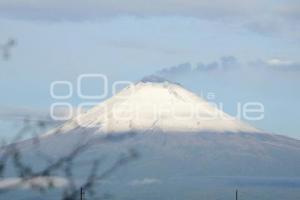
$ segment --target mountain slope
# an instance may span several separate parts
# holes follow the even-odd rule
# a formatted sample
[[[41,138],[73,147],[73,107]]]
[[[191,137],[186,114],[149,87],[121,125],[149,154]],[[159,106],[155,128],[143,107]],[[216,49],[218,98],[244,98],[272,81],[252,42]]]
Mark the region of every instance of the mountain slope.
[[[115,132],[142,131],[156,129],[165,132],[203,132],[207,131],[214,132],[261,132],[256,129],[240,121],[217,109],[215,105],[209,103],[200,97],[185,89],[178,84],[168,82],[150,77],[126,88],[111,98],[96,106],[84,114],[82,114],[63,126],[61,130],[67,132],[80,127],[95,128],[102,132],[109,133]]]
[[[51,144],[55,143],[58,150],[61,143],[61,149],[67,149],[75,141],[81,141],[81,137],[85,138],[102,137],[113,135],[124,135],[128,133],[137,133],[137,136],[111,146],[104,145],[110,153],[115,151],[111,149],[121,149],[136,148],[145,153],[146,160],[140,162],[142,166],[150,161],[155,174],[160,172],[163,162],[167,170],[181,171],[175,167],[182,165],[193,166],[189,170],[180,172],[184,174],[194,174],[226,176],[247,176],[251,175],[264,176],[300,176],[300,171],[297,167],[300,163],[300,141],[290,138],[260,131],[230,116],[181,86],[156,77],[149,77],[137,83],[126,88],[116,95],[53,131],[47,134],[43,139],[45,144],[52,151]],[[169,169],[168,162],[173,163]],[[59,136],[52,133],[60,132]],[[68,141],[68,145],[63,141]],[[61,152],[66,150],[59,150]]]
[[[251,188],[259,196],[243,199],[282,199],[283,194],[289,194],[291,200],[298,199],[299,195],[290,190],[286,193],[277,191],[287,187],[300,188],[300,141],[288,137],[262,132],[224,113],[193,93],[188,91],[178,84],[168,82],[154,77],[150,77],[122,90],[121,92],[42,137],[39,142],[40,151],[49,156],[56,158],[67,154],[82,144],[92,141],[93,144],[74,161],[76,179],[80,180],[88,174],[92,162],[100,157],[105,157],[105,162],[102,169],[108,166],[121,155],[129,149],[134,149],[139,152],[140,158],[133,163],[123,167],[106,180],[106,184],[100,184],[99,191],[110,191],[122,199],[197,199],[211,190],[210,197],[205,199],[229,199],[232,191],[238,187]],[[38,168],[40,160],[35,154],[34,140],[28,140],[19,144],[27,158],[31,162]],[[227,189],[226,193],[215,191],[216,188]],[[202,189],[209,186],[211,189]],[[262,190],[257,192],[257,187]],[[264,191],[270,191],[266,195]],[[131,190],[136,187],[140,189]]]

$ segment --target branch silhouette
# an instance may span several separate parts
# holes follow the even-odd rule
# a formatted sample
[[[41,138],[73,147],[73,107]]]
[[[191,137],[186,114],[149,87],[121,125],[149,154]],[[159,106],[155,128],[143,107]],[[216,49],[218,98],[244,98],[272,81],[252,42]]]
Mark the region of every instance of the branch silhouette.
[[[55,179],[52,177],[57,177],[57,174],[63,174],[59,175],[66,180],[67,184],[62,191],[61,198],[63,200],[75,200],[80,198],[80,191],[82,187],[92,200],[95,194],[96,194],[95,189],[101,182],[110,176],[119,169],[125,165],[139,158],[139,153],[134,149],[128,149],[128,153],[120,154],[108,169],[99,169],[103,162],[100,157],[89,162],[90,168],[86,176],[84,181],[79,184],[76,178],[75,166],[80,168],[80,164],[74,164],[76,158],[77,158],[91,148],[97,145],[101,145],[110,142],[119,142],[133,136],[135,134],[127,134],[118,136],[109,136],[101,138],[92,138],[75,145],[69,153],[58,158],[54,159],[43,152],[39,150],[40,141],[39,136],[32,140],[32,145],[34,145],[35,154],[40,160],[48,163],[41,169],[37,170],[33,168],[34,163],[25,162],[20,143],[20,141],[26,132],[36,132],[44,128],[44,124],[42,128],[40,123],[36,121],[34,125],[28,123],[28,121],[24,121],[24,125],[9,144],[7,142],[3,142],[0,154],[0,181],[8,177],[5,175],[6,169],[10,161],[16,173],[15,177],[19,180],[12,184],[11,183],[9,188],[4,188],[0,189],[0,196],[4,193],[9,192],[25,184],[31,189],[35,191],[44,193],[47,192],[55,186]],[[111,197],[113,195],[104,194],[105,198]],[[60,134],[59,131],[54,134]],[[41,185],[39,181],[44,182]]]
[[[5,44],[0,45],[1,55],[2,53],[2,58],[5,60],[9,60],[9,59],[11,56],[11,49],[16,46],[17,43],[16,40],[11,38],[12,39],[8,39]]]

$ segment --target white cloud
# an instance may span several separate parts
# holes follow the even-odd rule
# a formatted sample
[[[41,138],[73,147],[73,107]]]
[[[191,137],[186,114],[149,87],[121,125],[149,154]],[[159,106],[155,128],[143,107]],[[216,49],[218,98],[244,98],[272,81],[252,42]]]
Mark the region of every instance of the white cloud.
[[[30,189],[34,187],[38,187],[45,188],[49,187],[50,185],[53,187],[60,188],[64,187],[68,185],[68,181],[65,179],[61,177],[38,177],[31,179],[25,181],[20,178],[14,177],[16,178],[9,178],[1,179],[0,182],[0,189],[18,189],[16,188],[23,189]]]
[[[158,184],[162,182],[158,179],[154,178],[145,178],[143,179],[134,180],[130,182],[129,181],[129,185],[134,186],[140,186],[147,185]]]
[[[265,61],[261,61],[260,64],[263,65],[264,65],[270,69],[276,70],[287,71],[300,71],[300,62],[293,61],[291,60],[286,60],[277,58],[273,58]]]
[[[126,16],[145,17],[160,17],[169,16],[190,17],[200,19],[219,21],[229,23],[234,23],[250,30],[262,33],[276,33],[287,32],[300,38],[300,28],[296,28],[300,18],[300,4],[292,0],[277,2],[270,0],[245,0],[241,1],[233,0],[217,0],[213,1],[207,0],[154,0],[150,1],[130,0],[91,0],[87,1],[83,0],[74,1],[70,0],[4,0],[0,2],[0,18],[34,19],[35,20],[69,20],[73,21],[84,20],[101,20],[114,17]]]

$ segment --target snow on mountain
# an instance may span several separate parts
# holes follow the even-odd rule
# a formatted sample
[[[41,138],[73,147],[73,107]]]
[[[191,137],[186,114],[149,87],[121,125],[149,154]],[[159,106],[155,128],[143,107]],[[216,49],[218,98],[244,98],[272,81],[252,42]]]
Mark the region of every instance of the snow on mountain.
[[[61,129],[62,132],[67,132],[81,127],[98,129],[98,131],[108,133],[119,132],[138,131],[159,130],[165,132],[180,132],[184,133],[193,132],[256,132],[260,131],[234,118],[223,112],[213,105],[202,98],[187,90],[180,85],[155,76],[151,76],[143,79],[139,82],[126,88],[111,98],[103,102],[91,109],[86,113],[80,115],[64,125]]]
[[[154,76],[145,78],[133,85],[129,86],[114,96],[75,118],[47,135],[42,141],[43,147],[53,154],[67,151],[69,147],[79,142],[99,137],[127,135],[122,133],[139,133],[115,145],[95,146],[93,152],[106,152],[110,155],[128,148],[138,149],[144,157],[135,165],[128,178],[135,175],[135,171],[140,171],[149,178],[157,174],[168,177],[176,174],[222,176],[287,176],[300,175],[298,167],[300,162],[300,141],[295,139],[260,131],[223,112],[202,98],[183,88],[180,84],[168,81]],[[64,134],[50,134],[54,132]]]
[[[247,179],[256,177],[259,185],[262,177],[274,185],[274,180],[284,177],[289,178],[287,182],[279,180],[274,191],[288,184],[297,187],[297,180],[290,182],[290,178],[300,177],[300,141],[292,138],[262,132],[222,112],[200,97],[185,89],[177,83],[173,83],[157,77],[148,77],[135,84],[124,89],[114,96],[49,133],[39,141],[39,150],[48,156],[58,158],[73,151],[78,145],[89,144],[89,148],[76,159],[76,178],[80,180],[88,175],[92,162],[102,156],[106,158],[103,168],[110,166],[121,155],[129,149],[135,149],[140,156],[135,162],[123,167],[106,180],[109,184],[96,186],[98,191],[111,191],[122,199],[199,199],[204,193],[194,193],[205,186],[212,185],[213,190],[212,194],[217,194],[216,186],[220,183],[218,179],[209,182],[201,183],[207,177],[225,177],[226,181],[221,187],[233,191],[237,188],[257,185]],[[35,154],[36,149],[34,141],[27,140],[19,144],[26,159],[38,167],[44,163]],[[262,190],[262,199],[271,199],[278,200],[282,198],[273,192],[266,193]],[[221,189],[217,196],[223,197],[224,193]],[[233,177],[243,179],[235,182]],[[135,133],[139,134],[125,134],[124,132]],[[140,188],[132,191],[132,187]],[[97,134],[99,133],[114,133],[112,134]],[[217,197],[213,199],[223,199]]]

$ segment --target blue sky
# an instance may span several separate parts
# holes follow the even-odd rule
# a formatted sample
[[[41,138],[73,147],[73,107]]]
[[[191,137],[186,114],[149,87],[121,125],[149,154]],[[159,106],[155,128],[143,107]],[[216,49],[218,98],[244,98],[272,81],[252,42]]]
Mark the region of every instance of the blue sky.
[[[111,83],[115,80],[129,80],[134,81],[165,68],[189,62],[194,70],[200,62],[204,67],[217,62],[218,69],[191,71],[177,74],[170,70],[164,75],[179,82],[199,94],[203,91],[216,92],[216,101],[225,102],[229,113],[234,113],[233,105],[240,101],[254,100],[264,102],[266,111],[266,118],[262,121],[250,123],[265,130],[300,138],[298,123],[300,108],[299,104],[300,46],[300,5],[298,1],[288,0],[247,0],[243,1],[227,0],[209,1],[181,0],[147,1],[125,0],[121,2],[113,1],[72,1],[68,0],[54,1],[45,1],[5,0],[0,2],[0,44],[4,44],[9,37],[17,40],[17,46],[11,49],[12,57],[8,61],[0,60],[0,89],[1,93],[0,108],[27,108],[45,110],[54,102],[49,93],[49,88],[52,81],[59,80],[67,80],[75,84],[78,76],[83,73],[98,73],[107,74]],[[223,57],[231,57],[236,68],[228,70],[223,69],[222,61]],[[75,107],[81,100],[75,97],[69,100]],[[98,86],[88,88],[92,92],[98,91]]]

